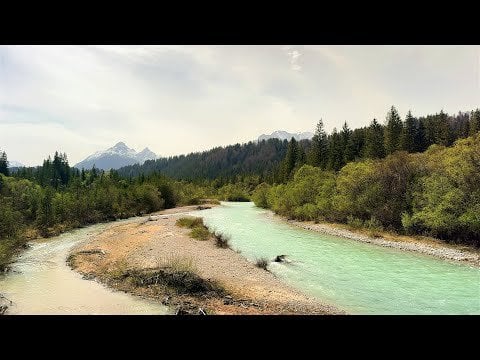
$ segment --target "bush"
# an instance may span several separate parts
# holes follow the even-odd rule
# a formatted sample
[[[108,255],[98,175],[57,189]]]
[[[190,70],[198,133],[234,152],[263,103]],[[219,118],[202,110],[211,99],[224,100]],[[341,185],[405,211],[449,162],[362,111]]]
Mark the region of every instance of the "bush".
[[[352,228],[355,229],[359,229],[363,227],[363,225],[364,225],[362,220],[357,218],[350,215],[348,216],[347,217],[347,225]]]
[[[211,234],[210,233],[206,227],[200,227],[200,226],[192,229],[191,233],[190,231],[190,236],[195,239],[199,240],[204,241],[209,239]]]
[[[199,217],[182,217],[176,221],[176,225],[182,227],[192,228],[204,226],[203,219]]]

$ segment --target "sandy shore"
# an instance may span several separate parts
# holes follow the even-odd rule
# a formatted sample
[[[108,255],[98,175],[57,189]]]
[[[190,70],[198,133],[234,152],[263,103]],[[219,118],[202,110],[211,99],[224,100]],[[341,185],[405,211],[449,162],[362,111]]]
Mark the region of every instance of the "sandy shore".
[[[346,225],[338,224],[320,223],[316,223],[309,221],[301,222],[303,221],[290,220],[277,216],[290,224],[309,230],[347,238],[354,240],[386,247],[396,248],[397,249],[422,253],[448,260],[466,262],[475,266],[480,266],[480,251],[464,246],[451,244],[447,244],[437,239],[425,237],[417,238],[409,236],[395,235],[383,232],[381,237],[371,237],[360,231],[354,231],[348,230]]]
[[[271,273],[257,267],[241,255],[230,249],[224,249],[216,247],[213,239],[202,241],[193,239],[188,235],[190,230],[175,225],[176,220],[186,212],[194,210],[197,206],[189,206],[164,211],[156,214],[121,223],[113,223],[99,235],[94,237],[72,250],[69,264],[86,278],[95,279],[117,289],[130,292],[142,296],[157,299],[173,309],[188,308],[215,314],[338,314],[344,312],[329,305],[324,304],[286,285]],[[188,259],[194,264],[196,273],[203,279],[220,284],[226,292],[220,296],[204,296],[166,293],[157,286],[132,286],[131,282],[114,280],[109,276],[119,268],[136,270],[158,268],[163,259],[173,258],[180,257]]]

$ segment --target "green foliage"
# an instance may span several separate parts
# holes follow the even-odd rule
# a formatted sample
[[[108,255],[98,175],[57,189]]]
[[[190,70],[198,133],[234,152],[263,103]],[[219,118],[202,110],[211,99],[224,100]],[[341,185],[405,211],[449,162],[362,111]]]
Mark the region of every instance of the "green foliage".
[[[5,152],[0,152],[0,174],[2,174],[6,176],[9,176],[8,162],[7,155]]]
[[[209,239],[211,234],[210,234],[209,230],[205,227],[194,227],[190,233],[190,236],[195,239],[199,240],[204,241]]]
[[[284,216],[301,220],[315,220],[324,219],[346,223],[354,228],[366,228],[372,236],[378,236],[381,231],[388,229],[407,233],[432,235],[442,239],[480,246],[480,133],[474,137],[459,140],[450,148],[434,144],[424,153],[414,154],[398,151],[384,159],[351,162],[344,166],[337,174],[323,171],[319,168],[306,165],[300,168],[288,183],[271,186],[264,184],[258,187],[253,196],[256,203],[267,207]]]
[[[256,186],[255,190],[252,195],[252,199],[256,206],[264,208],[268,208],[269,207],[268,200],[268,193],[270,189],[270,185],[264,182]]]

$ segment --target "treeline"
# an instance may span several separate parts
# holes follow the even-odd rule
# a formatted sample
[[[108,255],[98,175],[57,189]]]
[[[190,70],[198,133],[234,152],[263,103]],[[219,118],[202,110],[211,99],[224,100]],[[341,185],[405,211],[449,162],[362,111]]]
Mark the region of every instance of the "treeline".
[[[268,139],[257,143],[251,142],[244,144],[237,144],[224,147],[217,147],[207,151],[146,161],[143,165],[133,165],[124,167],[118,170],[119,175],[125,177],[135,177],[142,174],[147,175],[156,172],[176,179],[191,180],[206,179],[211,180],[215,179],[219,182],[226,183],[239,176],[257,175],[268,181],[273,180],[273,171],[284,157],[286,153],[288,142],[275,139]]]
[[[375,119],[368,126],[351,130],[346,122],[340,130],[334,129],[330,135],[325,132],[322,119],[317,125],[314,137],[310,140],[294,141],[273,139],[215,148],[207,151],[147,161],[142,165],[135,165],[124,167],[118,170],[120,176],[128,178],[155,173],[161,173],[172,178],[192,181],[213,180],[221,184],[236,183],[239,177],[258,176],[261,182],[274,183],[283,183],[292,178],[294,172],[305,163],[326,170],[338,171],[349,162],[364,159],[379,159],[400,150],[411,153],[424,151],[433,144],[451,146],[456,140],[476,133],[480,128],[480,110],[449,115],[442,111],[433,115],[414,117],[410,111],[403,121],[393,105],[388,112],[385,121],[381,123]]]
[[[385,124],[380,124],[375,118],[368,127],[358,128],[352,131],[345,122],[340,132],[335,129],[328,136],[324,129],[323,121],[319,120],[314,136],[310,142],[297,143],[294,138],[290,141],[285,158],[279,166],[274,171],[273,183],[282,183],[291,179],[296,170],[304,164],[315,166],[323,170],[338,171],[349,162],[365,159],[381,159],[397,151],[405,151],[409,153],[423,152],[430,146],[434,144],[446,146],[451,146],[456,140],[473,135],[480,130],[480,109],[469,112],[460,112],[456,115],[450,116],[442,111],[438,114],[415,118],[410,110],[403,121],[400,117],[396,108],[392,106],[386,117]]]
[[[280,214],[294,219],[318,221],[322,220],[348,223],[355,226],[368,228],[372,230],[394,230],[401,233],[427,235],[454,242],[480,246],[480,133],[464,139],[457,140],[452,147],[445,147],[449,143],[431,145],[424,153],[409,153],[405,151],[397,151],[381,159],[366,159],[348,163],[338,172],[308,165],[302,165],[286,183],[276,185],[260,184],[253,193],[253,200],[257,206],[271,209]]]
[[[28,237],[55,235],[67,230],[86,225],[104,221],[126,218],[180,205],[200,203],[200,199],[211,197],[217,193],[220,188],[216,189],[208,184],[204,186],[170,179],[162,175],[154,174],[133,179],[123,179],[114,171],[108,173],[96,169],[81,171],[70,167],[65,154],[56,153],[53,159],[46,159],[41,167],[33,168],[23,168],[8,177],[8,169],[0,174],[0,269],[5,267],[14,251],[24,243]]]

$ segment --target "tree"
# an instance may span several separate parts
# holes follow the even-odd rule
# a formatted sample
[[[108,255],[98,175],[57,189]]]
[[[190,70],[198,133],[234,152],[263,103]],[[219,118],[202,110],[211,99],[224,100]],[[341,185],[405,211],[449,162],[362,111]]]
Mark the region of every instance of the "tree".
[[[283,181],[287,181],[291,177],[292,173],[296,166],[298,161],[299,155],[299,147],[297,142],[293,136],[288,145],[287,152],[284,160],[282,166],[282,175]]]
[[[337,131],[335,127],[330,137],[328,155],[328,160],[327,169],[332,170],[338,171],[344,166],[344,162],[343,145],[341,135]]]
[[[419,118],[417,128],[415,132],[415,137],[414,144],[415,152],[422,152],[426,150],[428,146],[426,138],[426,133],[425,131],[424,120]]]
[[[414,117],[412,115],[410,110],[406,116],[404,125],[402,130],[401,143],[401,149],[411,153],[416,151],[415,143],[416,137],[416,122]]]
[[[385,157],[384,138],[384,131],[382,125],[378,123],[376,119],[374,119],[367,130],[365,142],[365,156],[372,159]]]
[[[8,162],[7,155],[5,152],[1,152],[0,155],[0,174],[4,174],[5,176],[9,176]]]
[[[312,139],[312,143],[310,151],[308,155],[308,161],[307,161],[310,165],[317,166],[323,169],[325,169],[327,162],[328,141],[326,131],[325,133],[323,121],[321,118],[317,124],[315,133]]]
[[[470,117],[470,135],[473,135],[480,131],[480,109],[477,108],[476,110],[471,112]]]
[[[396,109],[393,105],[387,115],[386,119],[385,136],[384,134],[385,142],[385,148],[387,155],[392,153],[400,149],[400,139],[402,131],[403,125],[400,117]]]
[[[355,151],[354,144],[352,140],[352,132],[349,128],[347,122],[345,122],[342,128],[342,130],[340,134],[341,135],[343,152],[344,159],[344,163],[347,163],[354,160],[355,158]]]

